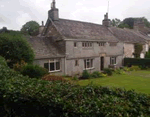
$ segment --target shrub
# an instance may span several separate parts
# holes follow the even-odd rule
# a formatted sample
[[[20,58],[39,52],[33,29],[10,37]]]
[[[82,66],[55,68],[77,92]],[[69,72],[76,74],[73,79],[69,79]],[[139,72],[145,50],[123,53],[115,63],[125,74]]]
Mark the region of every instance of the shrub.
[[[129,69],[132,71],[136,71],[141,70],[139,66],[133,66]]]
[[[122,69],[126,72],[129,72],[130,70],[130,68],[129,67],[125,67]]]
[[[22,73],[25,77],[26,75],[29,76],[31,78],[41,78],[45,75],[48,74],[48,70],[39,66],[40,65],[26,65],[26,67],[25,65],[21,71],[21,75]]]
[[[82,74],[82,78],[85,79],[89,79],[90,77],[90,73],[86,70],[84,70]]]
[[[4,67],[7,69],[1,68],[5,66],[0,64],[0,117],[58,117],[75,117],[79,116],[86,117],[109,117],[107,116],[114,117],[149,117],[150,111],[149,112],[150,102],[150,97],[145,94],[139,94],[132,90],[126,91],[128,90],[118,88],[114,88],[114,89],[106,87],[96,86],[89,85],[84,87],[71,84],[67,82],[49,82],[44,80],[32,78],[33,79],[18,74],[12,70],[7,67]]]
[[[124,70],[122,69],[116,69],[114,72],[117,74],[125,74]]]
[[[5,57],[4,59],[1,55],[0,57],[0,65],[7,66],[7,61],[6,63]]]
[[[91,75],[92,78],[97,78],[101,77],[101,73],[98,71],[94,71]]]
[[[51,75],[47,75],[43,77],[42,80],[51,81],[60,81],[64,82],[67,81],[63,78],[65,77],[59,76]]]
[[[105,71],[103,72],[109,76],[112,76],[113,74],[113,70],[109,68],[106,68],[102,71]]]
[[[14,64],[13,68],[15,71],[19,71],[20,72],[23,68],[23,67],[27,65],[27,63],[25,61],[21,60],[21,62],[16,62],[18,63]]]

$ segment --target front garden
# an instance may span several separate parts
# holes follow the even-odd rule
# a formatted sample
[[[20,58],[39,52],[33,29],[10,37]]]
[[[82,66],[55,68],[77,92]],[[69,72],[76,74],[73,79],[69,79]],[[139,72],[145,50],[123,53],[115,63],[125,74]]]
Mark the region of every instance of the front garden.
[[[84,86],[92,83],[93,85],[100,86],[117,87],[124,88],[128,90],[134,89],[134,90],[138,92],[150,94],[150,71],[146,70],[141,70],[137,71],[131,71],[125,74],[114,74],[111,76],[96,78],[92,78],[84,80],[79,80],[77,83],[82,86]]]

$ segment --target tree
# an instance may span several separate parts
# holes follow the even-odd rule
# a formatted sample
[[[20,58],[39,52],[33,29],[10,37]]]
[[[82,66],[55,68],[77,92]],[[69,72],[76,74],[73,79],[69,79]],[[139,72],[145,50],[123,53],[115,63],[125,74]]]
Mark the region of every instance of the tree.
[[[135,51],[134,54],[135,58],[140,58],[140,55],[143,49],[143,45],[138,43],[136,43],[135,45],[134,43],[134,47]]]
[[[116,18],[114,20],[113,18],[111,22],[112,26],[114,26],[119,27],[117,26],[121,24],[121,20]]]
[[[28,63],[32,63],[34,58],[34,53],[26,39],[24,39],[24,38],[21,34],[15,35],[16,34],[2,33],[4,34],[0,34],[0,56],[4,57],[6,60],[9,66],[12,68],[14,64],[19,63],[17,62],[21,62],[21,60],[22,60]]]
[[[39,24],[35,21],[30,21],[28,22],[22,26],[21,31],[22,32],[25,34],[28,34],[32,36],[37,36],[39,33]]]

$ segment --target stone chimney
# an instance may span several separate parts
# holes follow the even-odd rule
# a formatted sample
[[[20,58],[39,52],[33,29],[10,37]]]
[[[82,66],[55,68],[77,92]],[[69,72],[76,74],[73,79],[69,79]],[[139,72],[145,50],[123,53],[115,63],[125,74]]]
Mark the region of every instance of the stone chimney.
[[[142,19],[138,19],[134,21],[134,26],[132,27],[136,30],[138,30],[142,28],[145,28],[144,20]]]
[[[48,17],[52,19],[54,21],[60,20],[59,19],[59,11],[56,7],[56,3],[55,0],[53,0],[52,4],[51,5],[51,10],[48,11]]]
[[[42,24],[39,28],[39,34],[41,34],[44,28],[44,21],[42,21]]]
[[[110,19],[108,19],[108,14],[107,12],[104,16],[104,19],[102,23],[104,26],[108,27],[112,24],[111,23]]]

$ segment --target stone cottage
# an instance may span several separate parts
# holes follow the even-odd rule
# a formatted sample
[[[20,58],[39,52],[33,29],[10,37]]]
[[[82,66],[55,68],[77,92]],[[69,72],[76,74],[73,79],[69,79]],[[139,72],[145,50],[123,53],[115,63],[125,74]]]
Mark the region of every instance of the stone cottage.
[[[103,69],[115,64],[118,66],[122,66],[123,52],[123,45],[124,43],[119,41],[108,28],[110,25],[110,21],[108,18],[108,14],[106,14],[103,21],[103,25],[85,22],[63,19],[59,18],[59,11],[55,6],[55,0],[53,0],[51,8],[52,9],[48,11],[48,17],[45,27],[44,24],[40,27],[40,30],[41,34],[37,37],[33,37],[27,40],[31,43],[31,44],[36,54],[35,63],[40,65],[48,69],[50,73],[52,73],[60,75],[65,75],[63,74],[70,75],[81,74],[84,70],[88,70],[89,72],[98,71],[102,71]]]
[[[56,7],[55,0],[53,0],[51,8],[48,12],[48,18],[46,24],[42,23],[39,30],[40,33],[39,36],[28,39],[32,46],[34,50],[36,55],[34,63],[38,64],[48,69],[50,73],[53,73],[59,75],[69,75],[71,76],[77,74],[82,74],[83,70],[87,70],[90,72],[97,71],[101,71],[105,68],[107,68],[111,65],[115,65],[119,67],[122,66],[123,58],[128,57],[133,58],[134,48],[134,43],[141,43],[143,46],[143,50],[141,54],[141,58],[144,58],[145,52],[148,51],[150,39],[149,35],[141,31],[141,23],[135,23],[135,30],[127,29],[122,29],[110,26],[111,24],[109,17],[107,12],[105,16],[104,14],[104,19],[102,25],[98,24],[91,23],[64,19],[59,18],[59,11]]]

